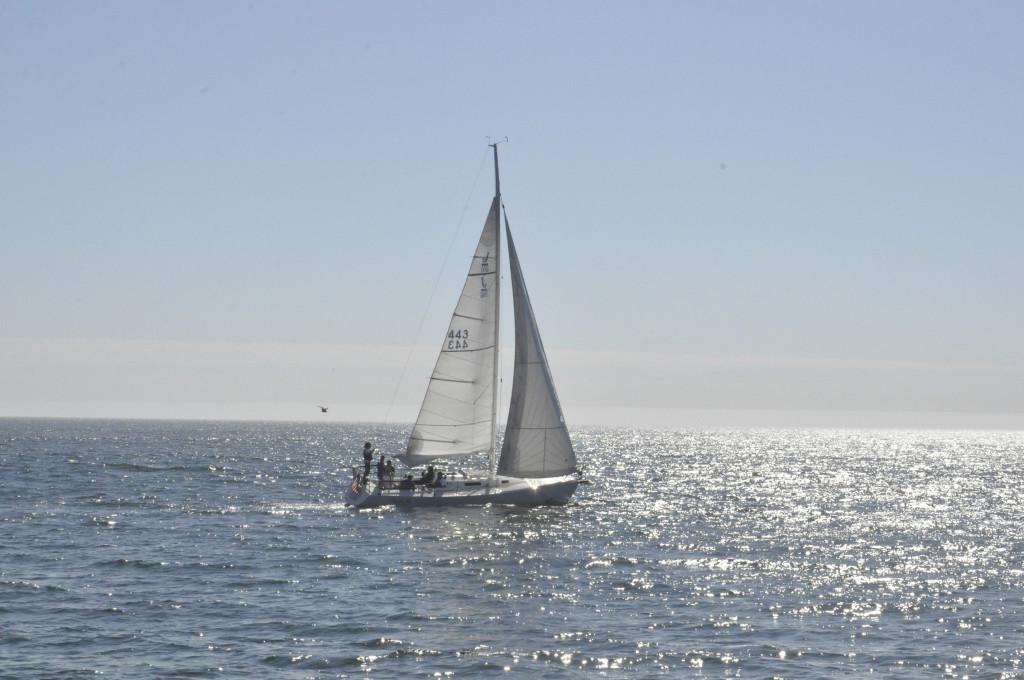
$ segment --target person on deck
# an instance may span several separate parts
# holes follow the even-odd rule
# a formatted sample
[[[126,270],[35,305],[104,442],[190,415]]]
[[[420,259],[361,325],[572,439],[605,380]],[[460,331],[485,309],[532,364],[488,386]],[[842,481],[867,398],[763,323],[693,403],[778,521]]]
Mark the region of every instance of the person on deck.
[[[376,467],[378,483],[378,487],[382,489],[384,487],[384,483],[386,467],[386,461],[385,457],[382,453],[377,463]]]
[[[371,469],[373,459],[374,449],[370,442],[365,442],[363,449],[364,471],[364,482],[368,481]]]
[[[386,484],[387,488],[394,488],[394,483],[395,469],[393,465],[392,460],[388,460],[385,467],[385,476]]]

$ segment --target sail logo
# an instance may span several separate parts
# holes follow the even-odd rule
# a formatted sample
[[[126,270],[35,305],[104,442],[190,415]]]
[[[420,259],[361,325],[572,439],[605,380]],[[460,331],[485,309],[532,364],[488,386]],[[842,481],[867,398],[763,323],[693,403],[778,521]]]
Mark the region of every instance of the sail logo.
[[[480,281],[481,283],[480,298],[485,298],[488,296],[489,288],[485,279],[481,278]]]
[[[481,270],[485,273],[489,271],[489,250],[481,260]]]

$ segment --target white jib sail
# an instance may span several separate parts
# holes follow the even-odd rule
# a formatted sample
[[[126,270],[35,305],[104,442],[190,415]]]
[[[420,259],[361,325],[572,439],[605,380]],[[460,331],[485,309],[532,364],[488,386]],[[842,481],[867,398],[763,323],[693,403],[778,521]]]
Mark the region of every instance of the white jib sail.
[[[497,473],[514,477],[533,478],[553,477],[573,473],[576,469],[576,461],[554,385],[510,231],[506,226],[515,313],[515,362],[509,413]]]
[[[493,202],[471,264],[462,293],[457,303],[403,458],[410,465],[421,464],[438,457],[464,455],[490,450],[493,445],[493,393],[498,312],[497,304],[500,266],[498,259],[500,234],[499,202],[497,196]]]

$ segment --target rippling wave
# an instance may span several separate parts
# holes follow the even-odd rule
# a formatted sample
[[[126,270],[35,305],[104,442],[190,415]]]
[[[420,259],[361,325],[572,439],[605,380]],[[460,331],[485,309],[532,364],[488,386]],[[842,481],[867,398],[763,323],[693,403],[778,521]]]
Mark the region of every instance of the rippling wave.
[[[573,504],[556,508],[387,509],[354,513],[339,502],[364,438],[389,451],[401,450],[403,428],[347,425],[0,420],[0,677],[115,676],[363,677],[511,675],[577,677],[819,677],[876,674],[904,677],[1024,677],[1024,434],[988,432],[707,431],[588,430],[574,433],[575,445],[594,485],[580,488]]]

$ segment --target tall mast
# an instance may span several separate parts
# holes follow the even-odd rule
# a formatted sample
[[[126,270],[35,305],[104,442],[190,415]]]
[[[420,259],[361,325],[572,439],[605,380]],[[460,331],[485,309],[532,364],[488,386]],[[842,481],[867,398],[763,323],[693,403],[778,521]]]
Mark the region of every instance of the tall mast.
[[[497,150],[498,143],[488,145],[492,147],[494,156],[495,191],[495,195],[499,198],[499,209],[500,207],[500,180],[498,159]]]
[[[497,442],[498,391],[498,381],[500,362],[500,319],[501,315],[500,296],[501,261],[500,257],[501,243],[501,220],[502,210],[500,188],[500,181],[497,148],[499,141],[489,145],[493,148],[495,183],[495,197],[497,212],[497,216],[495,248],[496,276],[494,284],[495,296],[495,350],[493,355],[491,436],[491,446],[488,459],[488,471],[489,479],[494,480]]]

